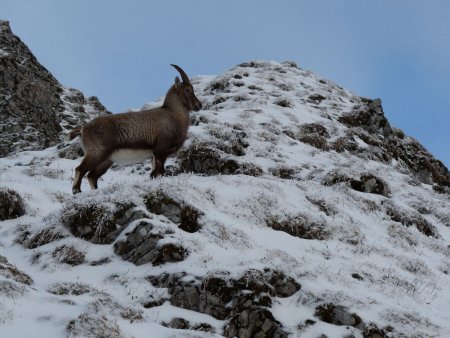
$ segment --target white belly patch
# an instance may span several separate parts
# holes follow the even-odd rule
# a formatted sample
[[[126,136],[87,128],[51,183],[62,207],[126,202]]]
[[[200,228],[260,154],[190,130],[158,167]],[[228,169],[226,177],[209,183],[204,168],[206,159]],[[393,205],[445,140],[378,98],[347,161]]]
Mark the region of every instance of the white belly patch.
[[[140,162],[149,159],[154,156],[152,150],[146,149],[139,150],[135,149],[120,149],[113,152],[110,157],[111,161],[115,163],[129,164],[134,163]]]

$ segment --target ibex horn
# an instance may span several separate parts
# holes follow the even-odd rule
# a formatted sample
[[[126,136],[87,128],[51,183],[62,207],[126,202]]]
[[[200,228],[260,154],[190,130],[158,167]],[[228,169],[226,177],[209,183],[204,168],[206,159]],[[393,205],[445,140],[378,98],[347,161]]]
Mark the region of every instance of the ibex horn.
[[[177,69],[180,74],[183,81],[183,83],[190,83],[189,79],[185,72],[178,66],[173,64],[170,65],[172,66],[176,69]]]

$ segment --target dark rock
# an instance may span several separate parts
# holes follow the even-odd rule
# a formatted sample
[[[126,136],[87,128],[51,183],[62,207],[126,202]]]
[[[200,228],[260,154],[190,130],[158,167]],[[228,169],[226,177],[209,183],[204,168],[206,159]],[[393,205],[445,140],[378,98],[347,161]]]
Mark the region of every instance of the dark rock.
[[[182,208],[181,213],[181,218],[179,228],[187,232],[193,233],[198,231],[202,228],[201,227],[198,221],[199,216],[203,214],[198,211],[198,210],[191,207],[186,206]]]
[[[233,298],[235,290],[231,282],[214,277],[210,277],[203,282],[203,284],[195,283],[179,283],[176,286],[169,288],[169,294],[171,294],[171,304],[183,308],[208,314],[219,320],[223,320],[229,316],[231,309],[226,306]]]
[[[390,193],[390,189],[386,182],[378,177],[374,175],[369,173],[365,173],[360,175],[359,179],[352,178],[347,175],[336,170],[332,170],[323,178],[322,184],[329,186],[334,185],[340,183],[345,183],[353,189],[360,192],[377,194],[389,197]]]
[[[336,325],[351,326],[356,327],[360,329],[364,329],[365,325],[360,317],[354,313],[350,313],[346,307],[338,305],[335,305],[331,303],[327,303],[327,304],[316,306],[315,316],[319,318],[323,321],[332,324]]]
[[[104,113],[109,113],[106,108],[99,100],[97,96],[92,96],[87,98],[87,101],[96,111]]]
[[[187,232],[193,233],[199,231],[201,227],[199,220],[203,214],[201,211],[191,206],[176,201],[162,192],[158,191],[144,197],[144,203],[149,211],[156,214],[162,214],[174,223],[179,224],[179,228]]]
[[[200,324],[196,324],[191,327],[192,330],[215,333],[215,329],[209,324],[205,323],[198,323]]]
[[[361,275],[357,273],[353,273],[352,276],[355,280],[356,279],[360,281],[364,280],[364,279]]]
[[[361,192],[377,194],[387,197],[390,195],[390,190],[386,183],[381,179],[371,174],[362,174],[359,180],[353,180],[355,179],[350,180],[350,187],[353,189]]]
[[[440,161],[436,159],[419,143],[414,139],[410,137],[405,137],[404,133],[397,129],[392,129],[384,114],[381,104],[381,100],[377,99],[376,100],[362,99],[363,105],[356,109],[354,112],[340,116],[337,120],[350,128],[348,136],[343,139],[337,140],[331,147],[339,152],[347,150],[355,153],[362,152],[369,158],[387,163],[394,159],[410,170],[410,173],[416,177],[420,182],[427,184],[434,184],[440,187],[450,187],[450,173],[447,167]],[[354,144],[352,134],[358,137],[370,146],[368,149],[360,149]]]
[[[154,192],[144,197],[144,202],[148,210],[153,213],[160,215],[162,214],[170,220],[175,223],[179,223],[181,220],[181,213],[182,209],[181,204],[169,197],[162,192],[158,191],[159,192]]]
[[[354,139],[350,137],[341,137],[337,139],[330,145],[330,149],[334,150],[339,153],[346,151],[346,150],[352,153],[357,151],[359,147],[358,146]]]
[[[239,164],[234,160],[224,156],[217,150],[199,146],[200,147],[195,146],[181,151],[179,157],[181,160],[180,166],[182,171],[187,172],[199,173],[208,175],[227,174],[232,174],[239,168]]]
[[[421,144],[411,137],[407,137],[403,139],[397,139],[387,144],[386,149],[391,155],[395,159],[405,165],[416,178],[421,182],[426,184],[430,184],[434,183],[437,186],[441,187],[448,192],[450,187],[450,173],[447,167],[440,161],[433,157]]]
[[[285,130],[282,132],[291,138],[310,145],[316,148],[322,150],[327,151],[331,148],[328,144],[327,139],[330,135],[325,127],[319,124],[315,123],[308,124],[304,124],[299,127],[298,131],[289,130]]]
[[[343,115],[338,118],[338,121],[344,124],[349,127],[360,127],[372,134],[380,134],[387,139],[394,133],[388,121],[384,115],[380,99],[370,100],[365,98],[365,105],[358,110],[349,114]]]
[[[229,92],[229,90],[230,84],[229,79],[224,77],[225,78],[218,79],[211,83],[206,87],[206,91],[210,92],[210,93]]]
[[[370,324],[364,329],[363,333],[363,337],[366,338],[388,338],[388,336],[384,330],[380,329],[374,324]]]
[[[274,176],[284,179],[293,179],[297,173],[302,169],[298,168],[294,168],[287,166],[280,166],[273,168],[269,169],[269,173]]]
[[[433,185],[433,190],[438,193],[441,194],[450,194],[450,188],[449,186],[445,186]]]
[[[301,331],[308,327],[313,325],[316,324],[316,321],[310,319],[306,319],[308,320],[305,320],[305,322],[298,325],[298,329]]]
[[[141,265],[147,263],[151,263],[154,265],[159,265],[171,262],[183,261],[187,256],[188,252],[184,248],[177,244],[171,243],[160,244],[159,241],[164,238],[164,234],[153,232],[153,224],[143,221],[137,225],[133,231],[127,234],[127,239],[115,243],[114,248],[115,253],[120,256],[125,260],[129,261],[137,265]]]
[[[282,107],[287,108],[292,108],[293,106],[293,104],[289,101],[285,99],[280,99],[282,100],[279,100],[273,103],[275,104]]]
[[[142,305],[144,308],[151,308],[163,305],[168,299],[162,298],[158,299],[153,299],[149,301],[144,302]]]
[[[219,320],[230,319],[225,328],[225,337],[287,337],[279,322],[275,320],[272,314],[267,308],[272,305],[272,297],[289,297],[299,290],[300,286],[295,280],[281,272],[266,269],[262,271],[252,270],[246,272],[237,280],[224,275],[215,275],[207,276],[203,280],[199,278],[187,279],[185,274],[152,276],[148,277],[149,281],[156,287],[167,287],[171,296],[170,301],[172,305],[210,315]]]
[[[190,322],[182,318],[180,318],[176,317],[178,318],[174,318],[168,323],[162,323],[163,326],[175,329],[184,329],[182,330],[190,329],[191,327]]]
[[[270,67],[270,65],[266,62],[255,61],[251,61],[249,62],[245,62],[239,65],[238,66],[238,67],[245,68],[263,68]]]
[[[188,256],[188,251],[181,246],[177,244],[172,243],[168,243],[160,246],[157,248],[157,252],[155,256],[151,259],[152,265],[161,265],[170,262],[178,262],[183,260]]]
[[[313,94],[315,95],[311,95],[308,97],[308,101],[315,104],[319,104],[324,100],[327,98],[319,94]]]
[[[306,135],[298,137],[300,138],[297,139],[302,142],[324,151],[328,151],[330,148],[328,145],[327,140],[323,136],[317,135]]]
[[[76,159],[80,157],[84,156],[84,152],[81,146],[81,144],[79,140],[77,140],[70,143],[68,142],[66,143],[62,143],[57,146],[58,152],[58,156],[61,158],[72,159]]]
[[[107,264],[111,262],[111,259],[109,257],[105,257],[105,258],[93,261],[89,264],[92,266],[98,266]]]
[[[300,126],[300,133],[303,134],[313,134],[322,136],[326,138],[330,137],[328,130],[323,125],[316,123],[311,123],[307,124],[304,124]]]
[[[292,295],[300,289],[300,285],[282,272],[267,269],[263,271],[251,270],[247,272],[238,280],[223,276],[214,275],[208,276],[202,280],[198,278],[188,281],[183,280],[184,275],[165,275],[148,277],[149,281],[156,287],[166,287],[171,297],[170,301],[172,305],[183,308],[207,314],[221,320],[228,318],[240,313],[245,310],[262,307],[270,307],[272,303],[271,297],[288,297]]]
[[[298,69],[297,63],[295,61],[287,60],[282,62],[282,65],[285,66],[292,68]]]
[[[265,270],[266,276],[268,276],[268,282],[273,288],[275,295],[282,298],[291,296],[299,290],[300,290],[300,285],[291,277],[286,276],[283,272],[279,271]]]
[[[253,337],[264,338],[277,338],[288,337],[287,333],[283,331],[281,324],[277,321],[275,319],[269,310],[260,308],[248,309],[232,317],[230,321],[225,325],[224,334],[227,337],[251,338]]]
[[[332,186],[341,183],[348,183],[351,179],[350,177],[343,173],[338,170],[332,170],[326,174],[322,181],[322,184],[326,186]]]
[[[9,189],[4,188],[0,188],[0,219],[1,221],[5,220],[12,219],[19,217],[25,214],[25,206],[23,201],[20,195],[16,191]]]
[[[58,114],[62,107],[59,95],[61,90],[58,82],[36,59],[28,48],[18,37],[14,35],[9,27],[9,23],[5,21],[0,21],[0,45],[3,51],[0,60],[0,124],[2,128],[2,143],[0,147],[0,158],[18,150],[31,150],[42,149],[56,144],[59,140],[59,134],[62,129],[59,123]]]
[[[206,323],[202,323],[193,325],[190,322],[183,318],[180,318],[176,317],[171,320],[171,321],[167,323],[163,322],[162,324],[163,326],[175,329],[188,330],[192,330],[215,333],[214,332],[214,330],[212,326]]]
[[[65,209],[60,217],[61,223],[75,236],[86,240],[96,244],[109,244],[113,242],[130,221],[125,217],[128,210],[132,209],[134,205],[126,204],[116,203],[115,210],[111,211],[100,205],[93,204],[87,205],[79,205],[75,203],[70,207]]]

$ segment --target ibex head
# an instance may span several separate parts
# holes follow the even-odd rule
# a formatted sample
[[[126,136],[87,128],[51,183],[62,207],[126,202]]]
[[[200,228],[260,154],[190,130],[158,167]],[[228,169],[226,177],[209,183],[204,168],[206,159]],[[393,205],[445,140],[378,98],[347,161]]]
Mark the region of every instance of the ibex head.
[[[181,76],[182,83],[178,77],[175,78],[175,87],[177,90],[179,98],[183,105],[184,105],[190,110],[199,111],[202,107],[201,103],[195,95],[193,87],[188,77],[184,71],[177,65],[171,64],[175,69],[177,69]]]

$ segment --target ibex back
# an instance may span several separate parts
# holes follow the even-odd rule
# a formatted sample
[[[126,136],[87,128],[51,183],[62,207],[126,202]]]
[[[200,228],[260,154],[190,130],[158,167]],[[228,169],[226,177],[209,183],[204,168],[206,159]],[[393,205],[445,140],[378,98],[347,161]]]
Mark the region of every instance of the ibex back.
[[[86,172],[91,189],[98,189],[97,181],[109,168],[114,162],[133,162],[153,157],[151,176],[155,177],[164,174],[164,165],[167,157],[178,150],[185,141],[190,120],[189,115],[190,111],[197,111],[202,108],[202,104],[195,95],[193,87],[186,73],[178,65],[172,65],[180,73],[182,81],[176,76],[175,82],[167,93],[163,105],[157,108],[136,112],[125,113],[98,117],[88,123],[82,127],[74,129],[70,134],[71,140],[81,134],[81,141],[85,156],[80,164],[75,170],[75,176],[72,190],[74,194],[81,192],[81,182]]]

